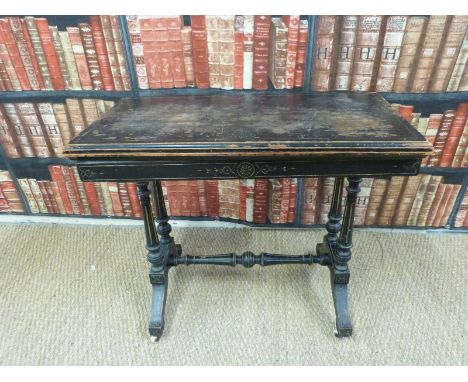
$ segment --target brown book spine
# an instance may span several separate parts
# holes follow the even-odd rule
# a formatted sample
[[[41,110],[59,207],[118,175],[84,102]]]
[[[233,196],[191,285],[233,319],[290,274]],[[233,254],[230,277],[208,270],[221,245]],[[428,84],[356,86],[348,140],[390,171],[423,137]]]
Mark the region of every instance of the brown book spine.
[[[457,227],[463,227],[465,219],[468,214],[468,187],[465,191],[464,195],[457,214],[455,219],[454,226]]]
[[[446,36],[441,45],[441,50],[429,84],[429,91],[434,92],[442,92],[446,90],[462,44],[467,27],[468,21],[468,16],[453,16],[450,22]]]
[[[380,63],[375,90],[381,92],[388,92],[392,91],[400,53],[402,45],[405,30],[408,18],[408,16],[389,16],[387,20],[382,52],[381,54]]]
[[[50,31],[47,19],[43,18],[36,18],[35,20],[37,29],[42,46],[46,62],[47,62],[52,84],[54,90],[65,90],[65,84],[62,75],[59,60],[57,56],[51,31]]]
[[[316,218],[317,203],[317,199],[318,191],[317,193],[318,182],[318,178],[305,178],[304,181],[303,197],[302,210],[301,224],[305,224],[308,225],[317,223]]]
[[[12,103],[3,103],[3,109],[7,118],[10,122],[10,131],[14,132],[14,135],[19,146],[21,150],[23,157],[34,157],[35,154],[28,135],[27,134],[24,127],[19,115],[16,105]]]
[[[236,16],[235,20],[234,29],[234,89],[243,89],[243,65],[244,43],[244,16]],[[240,220],[246,220],[245,219]]]
[[[76,64],[79,79],[81,86],[82,90],[93,90],[93,84],[91,79],[90,70],[86,57],[84,47],[82,42],[79,28],[75,27],[67,27],[67,30],[72,49]]]
[[[0,48],[0,90],[3,91],[9,91],[14,90],[10,80],[8,74],[3,58],[1,58],[1,52],[2,48]]]
[[[60,128],[56,119],[52,105],[53,104],[47,103],[37,103],[37,109],[39,112],[40,118],[42,122],[42,126],[44,127],[45,135],[49,141],[53,150],[53,155],[58,156],[63,156],[63,147],[64,145],[62,139]]]
[[[94,43],[95,51],[101,76],[102,84],[102,89],[105,90],[111,91],[115,90],[113,78],[107,50],[106,45],[104,38],[103,28],[101,22],[100,16],[92,15],[94,16],[89,16],[89,26],[91,29],[92,36]]]
[[[71,139],[72,135],[70,124],[67,111],[65,105],[60,103],[61,104],[52,104],[55,119],[61,135],[63,145],[67,145]]]
[[[455,153],[452,163],[452,167],[462,167],[462,163],[468,146],[468,119],[467,122],[466,122],[456,150]]]
[[[212,15],[205,16],[206,20],[206,32],[207,40],[208,56],[209,78],[209,86],[212,88],[221,88],[220,71],[220,64],[219,41],[218,20],[218,16]]]
[[[269,179],[268,185],[268,189],[267,194],[268,194],[267,203],[267,216],[271,224],[277,224],[281,223],[280,217],[281,213],[282,201],[282,184],[281,179]]]
[[[50,26],[49,28],[53,41],[58,61],[62,78],[63,80],[64,86],[66,90],[72,90],[73,87],[70,74],[68,70],[67,64],[64,51],[58,30],[56,26]]]
[[[161,43],[158,39],[167,39],[167,30],[154,19],[151,17],[139,16],[139,24],[140,38],[144,53],[144,61],[146,68],[146,73],[148,81],[148,87],[152,89],[162,88],[161,76],[162,74],[161,65],[162,67],[161,56],[159,49]],[[168,72],[168,68],[166,68],[166,72]]]
[[[93,35],[92,29],[88,23],[79,23],[79,28],[82,42],[86,59],[88,66],[93,90],[104,90],[103,78],[99,63],[98,56]]]
[[[36,56],[32,40],[29,33],[27,24],[25,19],[21,19],[20,21],[22,32],[30,58],[38,85],[38,90],[45,90],[45,85],[41,73],[37,57]]]
[[[297,48],[296,65],[294,79],[294,87],[303,87],[304,85],[305,66],[307,49],[308,39],[308,20],[300,20],[298,42]]]
[[[428,167],[433,167],[438,166],[447,138],[455,115],[455,110],[448,110],[443,113],[443,118],[434,141],[434,150],[433,155],[429,158]]]
[[[374,225],[377,223],[379,216],[378,216],[385,193],[386,194],[388,186],[390,182],[388,179],[375,179],[373,183],[369,200],[369,204],[366,212],[365,225],[367,226]]]
[[[112,216],[114,215],[113,204],[111,196],[109,189],[109,186],[107,182],[100,182],[95,184],[98,185],[101,192],[103,201],[104,207],[102,210],[103,214],[107,215],[108,216]]]
[[[209,73],[208,50],[207,42],[206,21],[206,16],[191,16],[192,36],[193,55],[194,59],[195,78],[196,86],[199,88],[209,88]]]
[[[286,86],[286,82],[287,46],[287,28],[283,21],[279,18],[272,18],[269,41],[270,45],[269,52],[270,53],[269,62],[268,75],[275,89],[284,89]]]
[[[413,92],[426,92],[429,87],[429,83],[432,75],[433,69],[440,51],[442,41],[446,32],[450,16],[432,15],[429,20],[426,31],[424,40],[422,44],[421,51],[418,60],[412,84],[409,90]]]
[[[183,27],[181,32],[182,34],[183,47],[184,59],[185,71],[187,86],[190,87],[195,87],[195,72],[193,58],[192,35],[192,27],[188,26]]]
[[[115,216],[124,216],[124,213],[118,190],[118,183],[116,182],[107,182],[110,196],[112,202],[112,206],[113,210]]]
[[[197,185],[198,194],[200,209],[200,216],[208,216],[207,204],[206,197],[205,184],[203,180],[198,180],[196,181]]]
[[[30,209],[32,213],[40,213],[40,211],[38,203],[31,189],[30,184],[26,178],[22,178],[24,179],[18,179],[18,182],[28,203]]]
[[[75,179],[72,168],[68,166],[61,166],[61,169],[65,183],[66,188],[73,211],[73,213],[79,215],[83,215],[84,213],[83,203],[81,199],[79,190],[78,185]]]
[[[0,33],[2,36],[2,42],[4,43],[9,55],[10,59],[15,71],[22,90],[31,90],[31,86],[29,82],[28,76],[22,61],[22,57],[21,56],[17,45],[8,19],[0,19]]]
[[[83,114],[85,119],[85,124],[86,128],[88,126],[95,121],[99,119],[99,114],[96,103],[96,100],[92,99],[82,99],[81,101]]]
[[[379,57],[379,52],[382,31],[385,24],[383,16],[359,16],[358,23],[358,30],[356,40],[355,52],[350,89],[354,91],[369,91],[373,90],[374,84],[373,85],[377,66],[376,62]]]
[[[110,15],[109,17],[112,30],[113,39],[117,58],[119,65],[119,69],[122,81],[123,87],[125,91],[131,90],[131,86],[129,74],[129,71],[126,60],[123,47],[122,37],[120,29],[118,17],[114,15]]]
[[[129,32],[130,37],[132,45],[132,51],[135,63],[135,68],[137,76],[138,84],[140,89],[149,89],[149,83],[146,69],[144,49],[142,41],[140,26],[140,22],[137,16],[127,16],[127,21]],[[154,65],[152,63],[150,67]]]
[[[207,208],[208,216],[213,217],[219,217],[219,194],[217,180],[205,180],[205,188],[207,204]]]
[[[429,183],[425,192],[419,213],[417,219],[416,226],[424,226],[425,223],[428,217],[429,212],[432,204],[434,200],[436,191],[439,184],[443,178],[440,176],[431,176]]]
[[[447,138],[440,157],[439,164],[438,162],[439,167],[449,167],[452,163],[464,130],[467,121],[468,113],[468,102],[459,104],[455,113],[453,121],[448,132]]]
[[[294,223],[296,218],[296,213],[297,191],[297,178],[292,178],[291,181],[290,192],[289,203],[288,212],[287,223]]]
[[[467,30],[464,37],[463,42],[456,60],[456,62],[452,71],[448,85],[446,91],[457,91],[461,82],[466,64],[468,60],[468,30]]]
[[[393,226],[403,226],[407,223],[416,195],[422,177],[423,176],[420,175],[416,176],[408,177],[404,186],[401,194],[397,204],[397,209],[393,218],[392,223]]]
[[[30,87],[30,89],[35,90],[40,90],[39,82],[36,73],[30,54],[26,40],[23,31],[22,25],[19,17],[10,17],[8,18],[10,25],[12,34],[13,34],[18,50],[20,56],[27,76]]]
[[[324,178],[319,178],[317,181],[317,193],[315,199],[316,206],[315,207],[315,223],[320,224],[326,224],[328,220],[328,215],[330,211],[331,207],[332,196],[334,188],[335,178],[329,177]],[[343,191],[345,191],[346,184]]]
[[[35,156],[44,158],[52,156],[51,151],[48,144],[38,117],[36,113],[35,107],[33,103],[18,103],[16,106],[21,122],[24,127],[25,132],[28,137],[34,152]]]
[[[255,179],[254,194],[253,220],[253,222],[258,224],[262,224],[266,223],[267,206],[267,202],[268,180],[266,179]]]
[[[378,215],[377,224],[380,225],[391,225],[395,211],[397,207],[397,202],[399,198],[405,183],[405,177],[401,176],[393,176],[388,186],[385,194],[383,198],[384,203],[381,207]]]
[[[354,59],[354,54],[358,25],[358,16],[343,16],[340,28],[339,37],[339,43],[337,51],[336,66],[334,84],[334,90],[349,90],[351,81],[353,63]]]
[[[0,187],[2,191],[4,196],[7,201],[10,211],[15,212],[23,212],[24,209],[17,190],[15,184],[12,179],[9,172],[0,170]]]
[[[112,31],[112,27],[111,22],[109,16],[99,16],[102,29],[103,38],[105,45],[107,55],[107,59],[109,64],[114,89],[117,91],[121,91],[125,90],[122,81],[122,77],[121,77],[119,60],[118,60],[116,52],[116,47]]]
[[[132,207],[131,209],[131,204],[127,188],[126,183],[122,182],[117,182],[117,184],[119,196],[121,203],[124,216],[130,217],[133,216]]]
[[[65,63],[66,70],[69,76],[69,84],[66,85],[71,89],[76,90],[82,90],[81,85],[73,51],[68,32],[66,31],[59,31],[57,38],[59,39],[63,52],[63,59]],[[55,36],[53,33],[54,38],[55,40]],[[61,71],[64,73],[64,70]]]
[[[431,114],[429,118],[427,129],[425,135],[427,141],[434,145],[435,140],[440,126],[443,118],[443,114]],[[427,165],[434,154],[433,152],[431,155],[424,158],[423,157],[422,164],[423,166],[427,166]]]
[[[169,23],[168,18],[159,17],[151,19],[152,34],[155,44],[155,50],[157,59],[158,67],[157,69],[159,73],[162,88],[174,88],[174,65],[172,52],[173,50],[173,43],[169,41],[168,23]],[[147,67],[148,77],[150,74]],[[145,51],[146,53],[146,46]]]
[[[312,90],[317,91],[328,91],[334,88],[335,70],[334,66],[336,66],[338,47],[338,37],[340,28],[338,16],[319,16],[316,40],[316,50],[314,60],[314,74],[312,80]]]
[[[11,158],[17,158],[21,157],[21,153],[17,144],[15,140],[13,128],[10,128],[10,122],[6,114],[0,104],[0,143],[3,147],[7,156]]]
[[[45,184],[48,181],[36,181],[36,184],[40,191],[40,193],[46,210],[45,214],[46,213],[52,214],[56,212],[53,207],[52,202],[49,197]]]
[[[426,220],[424,224],[426,226],[437,226],[437,221],[440,217],[441,211],[443,208],[444,203],[444,199],[446,196],[447,190],[450,185],[442,183],[438,184],[435,194],[434,199],[430,207]],[[441,207],[442,204],[442,209]]]
[[[446,184],[446,186],[442,196],[441,201],[437,210],[434,217],[431,222],[431,225],[437,227],[444,225],[447,220],[448,216],[445,215],[450,202],[453,208],[454,198],[452,200],[452,195],[453,189],[455,185],[451,184]],[[451,206],[448,212],[449,214],[451,211]],[[430,220],[431,216],[428,216],[428,220]],[[456,198],[456,193],[455,196]],[[430,224],[425,224],[428,225]]]
[[[440,226],[444,226],[448,224],[448,220],[450,216],[461,188],[461,185],[454,184],[452,187],[450,195],[448,195],[447,199],[447,203],[444,210],[440,220],[438,221],[438,225]]]
[[[2,70],[0,73],[3,84],[6,90],[11,90],[20,91],[22,90],[20,81],[19,80],[13,64],[9,55],[7,47],[4,36],[0,29],[0,59]]]
[[[286,74],[286,89],[292,89],[294,86],[296,63],[298,48],[299,29],[300,19],[300,15],[286,15],[288,16],[283,16],[283,20],[287,28],[287,51]]]
[[[73,214],[74,212],[70,198],[67,188],[64,175],[62,171],[62,166],[54,165],[50,165],[49,170],[51,178],[56,184],[58,188],[65,211],[66,214]]]
[[[81,203],[82,207],[82,211],[81,214],[87,215],[91,215],[91,213],[88,198],[87,200],[87,195],[85,191],[84,184],[80,179],[78,171],[76,166],[73,166],[68,168],[69,172],[72,177],[72,180],[74,184],[74,188],[75,192],[77,191],[78,198]]]
[[[86,128],[86,123],[84,118],[84,114],[81,107],[80,101],[76,99],[66,99],[66,108],[68,112],[68,115],[70,119],[70,123],[72,128],[72,138],[77,135]]]
[[[181,30],[183,26],[182,20],[180,16],[175,16],[167,19],[168,36],[169,38],[168,42],[171,55],[174,88],[182,88],[187,86],[185,70],[184,57],[184,48]],[[164,65],[163,70],[164,72]]]
[[[67,214],[67,212],[65,208],[64,202],[62,198],[62,194],[59,187],[57,182],[53,181],[50,181],[50,189],[57,205],[58,212],[61,214]]]
[[[431,175],[422,175],[420,180],[416,194],[412,204],[411,208],[406,224],[408,226],[416,226],[417,221],[418,217],[424,198],[424,196],[431,178]]]
[[[134,217],[140,217],[142,216],[142,212],[141,207],[138,196],[137,187],[135,183],[133,182],[129,182],[125,185],[127,185],[128,195],[130,200],[132,212]]]
[[[61,209],[60,209],[52,187],[51,185],[51,181],[43,181],[39,182],[38,180],[38,184],[42,183],[44,186],[46,194],[47,193],[51,206],[53,213],[57,214],[61,214]]]
[[[288,223],[289,204],[291,195],[291,178],[283,178],[281,179],[282,187],[281,199],[280,210],[280,223],[284,224]]]
[[[259,16],[255,16],[254,21],[254,46],[253,63],[252,86],[255,90],[268,90],[268,59],[269,37],[269,31],[271,19],[271,16],[261,15]]]

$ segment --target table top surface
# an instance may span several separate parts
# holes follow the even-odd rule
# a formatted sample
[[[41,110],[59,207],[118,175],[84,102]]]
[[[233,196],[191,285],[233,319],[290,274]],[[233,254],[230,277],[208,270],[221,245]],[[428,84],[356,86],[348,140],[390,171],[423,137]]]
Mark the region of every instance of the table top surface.
[[[326,93],[260,94],[252,92],[221,95],[195,96],[163,96],[123,99],[100,119],[71,141],[65,149],[65,155],[73,158],[118,156],[131,157],[232,156],[237,156],[326,155],[353,153],[361,155],[410,156],[422,157],[431,152],[432,147],[419,132],[407,122],[393,112],[389,104],[377,93],[330,92]]]

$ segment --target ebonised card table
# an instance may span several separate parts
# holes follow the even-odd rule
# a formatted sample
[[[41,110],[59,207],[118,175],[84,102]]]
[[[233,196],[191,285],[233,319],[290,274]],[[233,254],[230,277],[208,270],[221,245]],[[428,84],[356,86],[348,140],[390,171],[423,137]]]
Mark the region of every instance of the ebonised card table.
[[[199,96],[164,96],[122,99],[118,104],[69,143],[65,150],[65,155],[76,160],[81,181],[137,181],[139,198],[142,206],[147,250],[150,267],[149,277],[152,288],[152,300],[149,333],[153,341],[159,339],[164,329],[164,318],[169,268],[182,264],[209,264],[252,267],[255,263],[263,266],[281,264],[320,264],[329,268],[336,316],[336,336],[343,337],[352,335],[352,326],[348,306],[349,261],[351,257],[354,212],[361,177],[372,177],[417,174],[423,157],[431,153],[432,147],[409,123],[393,113],[390,106],[378,93],[348,93],[344,92],[276,94],[248,92],[234,92],[230,94]],[[175,179],[232,179],[290,177],[312,177],[335,176],[334,190],[323,242],[317,244],[315,254],[291,256],[266,253],[256,255],[248,251],[239,256],[233,253],[211,256],[182,255],[182,248],[174,242],[164,202],[160,181]],[[342,209],[344,177],[348,178],[347,195]],[[155,205],[157,226],[154,222],[150,197]],[[152,193],[147,187],[152,182]]]

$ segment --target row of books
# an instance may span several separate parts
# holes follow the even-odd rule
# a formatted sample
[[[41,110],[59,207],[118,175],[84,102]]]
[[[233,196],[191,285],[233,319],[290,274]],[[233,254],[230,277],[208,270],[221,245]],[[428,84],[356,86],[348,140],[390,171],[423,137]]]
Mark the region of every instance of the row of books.
[[[450,16],[434,15],[430,16],[319,16],[315,45],[312,90],[320,91],[341,90],[391,92],[413,92],[417,93],[455,91],[468,91],[468,37],[467,32],[468,16]]]
[[[62,156],[63,147],[73,138],[101,116],[114,105],[114,101],[109,101],[90,99],[66,99],[65,103],[33,103],[29,102],[0,104],[0,142],[7,156],[11,158],[26,157],[41,157]]]
[[[461,204],[456,216],[454,226],[457,227],[468,227],[468,189],[466,189]]]
[[[454,109],[450,109],[441,114],[437,113],[431,114],[427,117],[421,117],[421,113],[414,113],[414,107],[409,105],[391,104],[392,108],[403,118],[412,124],[433,146],[433,153],[422,160],[422,165],[429,167],[468,167],[468,103],[461,103]]]
[[[0,170],[0,212],[25,212],[19,195],[14,182],[9,172],[5,170]]]
[[[308,22],[295,15],[274,18],[265,15],[257,16],[224,16],[208,15],[206,16],[190,16],[191,26],[184,26],[183,16],[127,16],[128,24],[139,87],[145,89],[193,87],[203,88],[250,89],[264,90],[268,88],[268,77],[276,88],[303,87],[308,30]]]
[[[77,27],[67,27],[65,31],[59,31],[57,26],[49,26],[47,18],[23,17],[8,17],[0,19],[0,91],[43,90],[97,90],[120,91],[131,90],[128,67],[125,58],[118,18],[117,16],[89,16],[89,23],[79,23]]]

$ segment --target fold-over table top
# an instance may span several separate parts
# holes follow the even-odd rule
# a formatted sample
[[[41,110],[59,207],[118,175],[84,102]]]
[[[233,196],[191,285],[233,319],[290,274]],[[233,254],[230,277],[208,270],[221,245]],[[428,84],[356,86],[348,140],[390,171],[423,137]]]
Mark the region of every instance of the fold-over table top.
[[[279,157],[283,156],[318,156],[323,157],[350,154],[366,157],[422,157],[431,152],[432,148],[422,135],[407,122],[393,113],[389,104],[378,93],[353,93],[347,92],[275,94],[248,92],[234,92],[227,94],[186,96],[162,96],[122,99],[109,112],[72,140],[65,149],[65,155],[73,158],[136,157],[163,158],[245,156]]]

